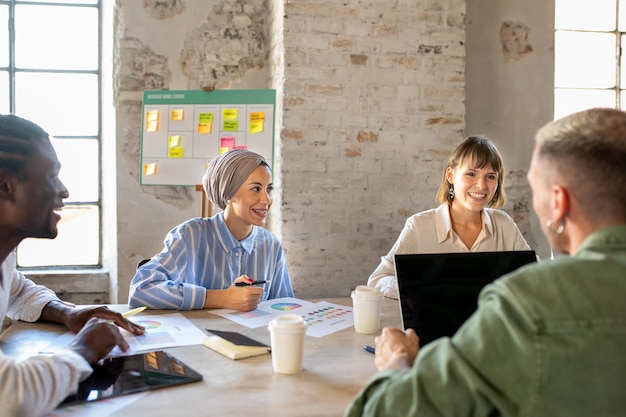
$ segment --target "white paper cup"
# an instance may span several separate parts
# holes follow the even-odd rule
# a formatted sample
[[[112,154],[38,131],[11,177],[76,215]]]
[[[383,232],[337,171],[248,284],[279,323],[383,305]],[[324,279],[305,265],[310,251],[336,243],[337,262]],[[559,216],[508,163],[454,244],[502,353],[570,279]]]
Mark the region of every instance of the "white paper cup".
[[[268,328],[270,333],[272,364],[275,372],[283,374],[291,374],[299,372],[302,368],[304,348],[304,342],[307,326],[301,316],[294,314],[283,314],[276,317],[269,323]]]
[[[351,294],[353,302],[354,325],[356,332],[369,334],[378,332],[380,328],[380,321],[383,298],[383,293],[377,289],[369,286],[362,285],[357,287]]]

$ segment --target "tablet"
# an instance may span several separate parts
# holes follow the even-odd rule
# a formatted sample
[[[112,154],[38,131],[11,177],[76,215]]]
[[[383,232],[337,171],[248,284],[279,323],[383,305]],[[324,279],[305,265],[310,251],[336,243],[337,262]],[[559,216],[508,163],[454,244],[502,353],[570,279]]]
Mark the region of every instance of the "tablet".
[[[70,396],[63,401],[60,406],[100,400],[130,394],[200,381],[204,378],[200,374],[165,351],[153,351],[134,355],[106,358],[93,365],[93,373],[85,380],[80,383],[77,394]]]

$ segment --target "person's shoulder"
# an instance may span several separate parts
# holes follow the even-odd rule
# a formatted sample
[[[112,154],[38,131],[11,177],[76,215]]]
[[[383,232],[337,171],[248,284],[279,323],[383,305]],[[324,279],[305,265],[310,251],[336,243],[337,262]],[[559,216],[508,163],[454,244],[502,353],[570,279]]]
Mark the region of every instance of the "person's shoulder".
[[[505,211],[501,209],[489,208],[484,208],[484,211],[488,217],[489,216],[496,225],[507,225],[507,224],[516,226],[514,219]]]
[[[438,215],[438,212],[439,208],[432,208],[414,214],[407,218],[407,221],[422,222],[426,221],[430,221]]]
[[[276,234],[269,230],[263,227],[259,226],[254,226],[255,234],[255,240],[263,243],[282,248],[282,244],[279,238]]]

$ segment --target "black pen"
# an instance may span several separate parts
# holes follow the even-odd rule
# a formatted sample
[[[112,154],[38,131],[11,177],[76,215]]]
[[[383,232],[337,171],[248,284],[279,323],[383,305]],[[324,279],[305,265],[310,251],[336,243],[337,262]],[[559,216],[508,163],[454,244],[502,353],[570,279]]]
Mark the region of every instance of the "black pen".
[[[365,345],[364,344],[363,348],[365,351],[370,353],[375,354],[375,348],[371,346]]]
[[[254,281],[250,283],[244,282],[240,282],[233,284],[238,287],[242,287],[252,285],[259,285],[264,284],[267,282],[264,280],[260,280],[262,281]]]

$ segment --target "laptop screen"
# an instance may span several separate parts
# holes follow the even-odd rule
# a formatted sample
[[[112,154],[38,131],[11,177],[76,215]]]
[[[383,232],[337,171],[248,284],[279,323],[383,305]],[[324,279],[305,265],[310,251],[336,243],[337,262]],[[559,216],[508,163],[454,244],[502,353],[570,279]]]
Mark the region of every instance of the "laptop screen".
[[[401,315],[404,329],[413,328],[419,337],[420,347],[442,336],[452,336],[477,308],[478,295],[484,286],[505,274],[513,271],[523,265],[536,261],[535,251],[501,251],[496,252],[445,253],[431,254],[411,254],[395,255],[395,263]]]

